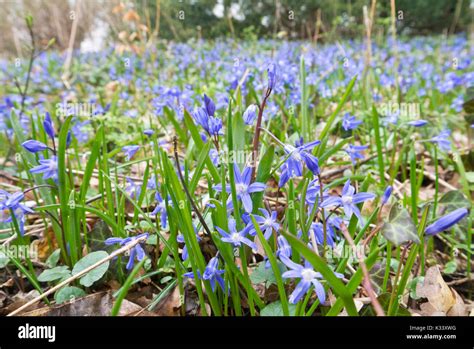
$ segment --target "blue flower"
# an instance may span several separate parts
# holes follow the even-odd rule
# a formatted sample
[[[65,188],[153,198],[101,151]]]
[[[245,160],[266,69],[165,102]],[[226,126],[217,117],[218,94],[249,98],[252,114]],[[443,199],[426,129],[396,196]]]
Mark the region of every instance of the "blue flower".
[[[281,173],[278,185],[280,189],[281,188],[288,182],[291,177],[290,176],[290,172],[287,164],[286,162],[280,167]]]
[[[200,272],[198,270],[197,273],[199,278],[204,280],[208,280],[210,282],[212,291],[215,292],[216,282],[217,282],[221,288],[224,293],[225,291],[225,284],[223,279],[221,275],[225,273],[226,270],[218,269],[219,260],[217,255],[211,259],[206,267],[202,277]],[[194,278],[194,272],[189,272],[182,275],[190,278]]]
[[[183,261],[188,259],[188,251],[187,247],[185,243],[184,235],[180,234],[178,234],[176,239],[178,243],[183,243],[184,245],[182,251],[182,259]],[[201,238],[195,228],[195,232],[197,241],[201,241]]]
[[[160,216],[161,224],[161,225],[163,229],[166,227],[167,223],[167,216],[166,203],[162,198],[159,192],[156,192],[155,197],[155,198],[158,202],[157,206],[155,208],[151,213],[151,215],[156,215],[161,212],[161,218]],[[168,197],[168,205],[171,206],[172,204],[171,199],[170,201]]]
[[[122,149],[122,150],[125,154],[127,159],[127,161],[131,161],[130,160],[137,152],[140,148],[140,146],[136,145],[131,145],[129,146],[124,146]]]
[[[345,131],[353,130],[357,128],[361,123],[362,125],[362,121],[356,119],[355,116],[351,115],[348,113],[347,113],[343,115],[342,126]]]
[[[421,127],[427,124],[428,122],[428,121],[420,119],[421,120],[416,120],[408,122],[407,124],[414,127]]]
[[[260,229],[264,234],[265,239],[268,240],[272,234],[273,230],[277,231],[280,229],[280,225],[277,220],[277,212],[273,210],[270,214],[264,207],[259,209],[263,216],[253,215]],[[248,225],[249,229],[249,233],[252,237],[256,235],[256,229],[253,224],[252,220],[249,220]]]
[[[46,112],[46,115],[44,120],[43,123],[44,130],[47,135],[54,141],[55,133],[51,117],[49,112]]]
[[[35,174],[39,173],[43,173],[43,179],[47,179],[52,178],[55,182],[58,178],[58,170],[57,157],[55,156],[50,157],[52,158],[46,159],[40,159],[39,161],[40,165],[37,166],[30,169],[30,172]]]
[[[0,222],[9,223],[13,221],[12,214],[13,214],[19,226],[20,233],[23,237],[24,233],[24,226],[26,219],[24,214],[33,213],[35,212],[32,209],[25,205],[20,202],[24,200],[24,193],[20,191],[12,194],[0,189]]]
[[[346,153],[350,156],[351,160],[354,165],[357,163],[357,159],[364,159],[364,157],[361,152],[364,150],[365,150],[369,147],[367,145],[363,146],[351,145],[351,144],[346,147],[345,149]]]
[[[252,170],[250,167],[246,167],[242,173],[240,171],[237,165],[234,163],[234,175],[235,185],[237,197],[242,203],[245,211],[249,213],[252,212],[253,207],[252,200],[250,194],[252,193],[264,191],[266,187],[265,183],[255,182],[250,185],[251,179],[251,174]],[[218,191],[222,191],[222,186],[223,185],[219,184],[213,187]],[[226,192],[231,193],[231,186],[226,184]],[[229,206],[232,201],[232,197],[229,197]]]
[[[34,153],[48,149],[48,146],[45,144],[39,141],[33,140],[28,140],[24,142],[23,141],[22,145],[26,150],[32,153]]]
[[[440,232],[444,231],[448,229],[460,221],[467,216],[468,212],[467,208],[459,208],[442,217],[437,220],[432,224],[425,229],[425,235],[434,235]]]
[[[281,235],[280,234],[277,238],[277,245],[278,247],[276,253],[276,257],[278,258],[281,256],[285,256],[289,258],[290,258],[292,254],[292,250],[291,246],[285,238]],[[271,263],[269,262],[268,257],[265,257],[266,262],[265,264],[265,268],[267,269],[271,267]]]
[[[240,247],[243,243],[256,251],[258,246],[252,241],[246,237],[249,231],[248,226],[242,229],[239,233],[236,228],[236,223],[234,219],[230,218],[228,228],[228,233],[219,227],[215,227],[222,236],[221,240],[224,242],[231,243],[235,247]]]
[[[307,293],[311,286],[314,286],[318,298],[321,304],[325,303],[326,295],[323,285],[318,281],[323,278],[320,273],[315,271],[309,263],[305,260],[305,266],[302,266],[293,262],[286,255],[280,255],[280,260],[290,269],[282,274],[282,278],[300,278],[300,281],[290,296],[289,301],[291,304],[295,304]],[[338,278],[342,278],[343,274],[335,273]]]
[[[268,89],[273,90],[275,86],[276,82],[276,67],[274,63],[270,63],[267,69],[268,81]]]
[[[252,125],[254,122],[257,116],[256,110],[257,112],[257,106],[254,104],[249,105],[243,114],[243,119],[246,125]]]
[[[376,196],[372,193],[362,192],[355,194],[355,189],[350,183],[350,179],[348,179],[343,188],[341,197],[332,196],[322,201],[320,205],[325,208],[335,206],[342,206],[344,210],[346,216],[350,219],[353,213],[359,219],[359,223],[362,224],[362,217],[359,208],[355,205],[372,199]]]
[[[286,169],[288,173],[284,175],[290,177],[297,176],[301,176],[303,167],[302,168],[303,161],[307,166],[308,168],[313,174],[318,175],[319,173],[319,168],[318,159],[313,155],[309,151],[322,142],[318,140],[305,144],[303,144],[303,140],[301,137],[300,140],[296,142],[295,147],[287,144],[284,147],[285,152],[290,155],[289,156],[285,163],[287,164]]]
[[[277,239],[277,242],[278,248],[276,252],[276,256],[278,257],[282,256],[291,257],[292,253],[292,249],[290,244],[288,242],[284,236],[280,235],[279,235]]]
[[[145,256],[145,252],[139,242],[138,244],[133,247],[130,251],[129,258],[126,267],[127,270],[131,270],[134,265],[135,257],[140,262]],[[148,237],[148,233],[144,233],[139,235],[131,237],[124,238],[120,238],[116,237],[109,238],[104,241],[105,245],[119,244],[122,246],[126,245],[135,240],[140,239],[144,237]]]
[[[444,130],[437,136],[431,138],[430,141],[437,144],[441,150],[448,152],[451,148],[451,143],[449,139],[451,132],[450,130]]]
[[[222,130],[223,124],[222,125],[222,120],[216,117],[210,117],[209,119],[208,126],[209,134],[212,135],[216,136],[221,135],[223,134]]]
[[[202,126],[207,133],[211,136],[216,136],[222,134],[222,120],[216,117],[210,116],[207,111],[206,107],[201,107],[196,109],[193,113],[193,117],[198,125]]]
[[[388,201],[392,193],[393,189],[393,187],[391,186],[387,186],[382,197],[381,202],[382,205],[385,205]]]
[[[66,148],[69,148],[70,144],[71,146],[72,139],[72,135],[71,131],[68,131],[66,138]]]
[[[125,191],[130,197],[131,198],[137,200],[140,196],[141,189],[141,185],[137,185],[130,177],[126,177],[127,185],[125,189]]]
[[[152,136],[154,134],[154,130],[151,129],[147,129],[143,131],[144,134],[148,136]]]
[[[323,224],[318,222],[311,224],[311,229],[309,233],[313,233],[317,244],[322,245],[324,244],[324,233]],[[332,225],[328,224],[326,226],[327,230],[326,231],[326,241],[327,245],[333,248],[335,244],[335,232]]]
[[[204,95],[204,104],[207,115],[213,117],[216,109],[216,107],[213,101],[205,94]]]

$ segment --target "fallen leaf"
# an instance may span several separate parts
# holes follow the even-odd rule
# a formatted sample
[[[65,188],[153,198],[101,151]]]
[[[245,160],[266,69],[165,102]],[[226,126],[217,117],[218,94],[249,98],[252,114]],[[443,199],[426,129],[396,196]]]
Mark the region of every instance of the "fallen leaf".
[[[438,266],[432,266],[427,271],[423,282],[416,285],[416,292],[417,296],[428,299],[428,302],[420,304],[420,308],[424,315],[432,316],[435,315],[446,315],[449,311],[456,303],[456,297],[453,291],[446,283],[443,279]]]
[[[110,292],[100,292],[83,297],[77,298],[73,301],[67,302],[62,304],[49,307],[44,307],[20,314],[23,316],[110,316],[115,300]],[[153,315],[153,313],[143,311],[143,308],[125,299],[122,302],[118,316]]]

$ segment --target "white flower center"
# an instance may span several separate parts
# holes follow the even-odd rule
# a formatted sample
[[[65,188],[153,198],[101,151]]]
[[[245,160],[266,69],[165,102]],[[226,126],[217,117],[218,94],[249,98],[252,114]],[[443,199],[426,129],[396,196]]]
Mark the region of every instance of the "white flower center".
[[[240,237],[239,233],[236,232],[231,235],[231,239],[235,242],[239,242],[240,241]]]
[[[342,196],[342,202],[345,204],[351,204],[353,200],[352,196],[349,196],[345,195],[347,196]]]
[[[248,186],[246,184],[242,183],[238,183],[237,185],[236,183],[236,190],[237,194],[242,194],[247,192]]]
[[[297,160],[298,161],[302,161],[302,158],[299,152],[298,151],[294,151],[292,154],[293,159]]]
[[[264,222],[264,226],[270,227],[271,225],[272,227],[273,222],[271,218],[266,218]]]
[[[315,271],[311,269],[307,268],[301,272],[302,279],[309,282],[315,278],[316,278],[316,274],[317,275]]]

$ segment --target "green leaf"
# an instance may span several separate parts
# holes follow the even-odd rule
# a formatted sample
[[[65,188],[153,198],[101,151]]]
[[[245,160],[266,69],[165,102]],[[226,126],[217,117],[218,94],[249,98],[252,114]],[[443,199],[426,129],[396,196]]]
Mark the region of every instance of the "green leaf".
[[[4,254],[4,253],[0,251],[0,269],[4,268],[7,264],[8,265],[10,258]]]
[[[470,209],[471,207],[471,203],[466,197],[463,193],[457,190],[446,192],[439,201],[440,208],[438,214],[443,215],[449,213],[457,209],[461,208],[465,208]]]
[[[348,99],[350,95],[356,81],[358,75],[356,75],[350,81],[342,98],[339,102],[336,108],[331,115],[327,121],[325,126],[319,137],[322,143],[318,147],[318,155],[322,155],[326,147],[326,144],[328,140],[328,134],[334,122],[336,117]]]
[[[467,181],[470,183],[474,183],[474,172],[467,172],[465,173]]]
[[[78,261],[75,265],[72,271],[72,274],[75,275],[79,273],[83,270],[103,259],[110,255],[104,251],[97,251],[90,253]],[[109,265],[109,261],[107,261],[92,270],[80,278],[80,284],[86,287],[90,287],[93,283],[99,280],[105,274],[108,269]]]
[[[57,304],[61,304],[67,302],[72,301],[78,298],[85,296],[86,294],[83,289],[73,286],[69,286],[61,289],[55,294],[55,300]]]
[[[56,249],[47,259],[45,263],[49,268],[55,268],[59,260],[61,251],[59,250],[61,249]]]
[[[397,205],[393,205],[391,209],[388,222],[385,222],[382,228],[382,233],[384,237],[395,245],[398,246],[407,241],[412,241],[418,244],[421,242],[417,234],[417,230],[410,215],[406,209]]]
[[[474,112],[474,87],[471,87],[466,90],[463,106],[464,111],[468,114],[473,114]]]
[[[424,280],[424,276],[419,276],[414,278],[409,282],[408,288],[410,291],[410,297],[415,300],[422,298],[420,297],[416,294],[416,288],[418,284],[423,284]]]
[[[194,142],[198,150],[201,151],[204,146],[204,142],[202,141],[201,136],[192,118],[185,109],[184,116],[184,120],[186,127],[189,131]],[[206,166],[210,173],[216,183],[220,183],[220,176],[217,170],[208,155],[206,158]]]
[[[260,315],[263,316],[284,316],[282,305],[281,301],[277,301],[267,305],[266,307],[261,310]],[[295,314],[296,309],[296,305],[292,304],[289,305],[289,310],[290,316],[294,316]]]
[[[238,164],[240,169],[245,163],[245,157],[243,156],[245,148],[246,143],[245,134],[245,124],[242,117],[241,113],[237,113],[233,115],[229,112],[229,116],[232,117],[232,124],[233,146],[233,154],[234,162]]]
[[[457,268],[457,264],[455,260],[453,260],[447,263],[446,264],[444,268],[444,274],[451,274],[455,272],[456,272]]]
[[[264,154],[259,163],[257,172],[256,177],[256,182],[266,183],[270,177],[275,150],[273,145],[266,149]],[[253,211],[256,212],[263,202],[263,198],[264,192],[257,192],[252,195],[253,207]]]
[[[260,262],[258,265],[251,274],[250,276],[250,280],[251,280],[253,284],[259,284],[264,283],[266,288],[270,287],[272,284],[276,284],[276,278],[272,268],[265,268],[266,262]],[[282,273],[285,271],[284,267],[282,263],[278,262],[278,267]]]
[[[48,269],[42,272],[38,277],[38,281],[43,282],[48,282],[53,281],[67,277],[68,277],[72,274],[67,266],[59,266],[51,269]]]

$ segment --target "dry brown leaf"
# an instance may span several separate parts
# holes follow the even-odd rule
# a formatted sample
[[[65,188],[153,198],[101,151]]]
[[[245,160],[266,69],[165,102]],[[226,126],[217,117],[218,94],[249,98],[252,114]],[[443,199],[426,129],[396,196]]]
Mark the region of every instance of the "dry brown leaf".
[[[154,310],[154,312],[161,316],[180,316],[180,310],[181,306],[180,297],[180,292],[178,287],[174,287],[173,291],[168,294],[162,301],[160,301]]]
[[[422,315],[433,316],[447,315],[450,316],[461,316],[466,314],[466,307],[462,299],[456,291],[448,286],[443,279],[438,266],[433,266],[428,269],[425,276],[424,282],[417,285],[416,292],[419,297],[427,298],[428,302],[420,304],[420,308],[422,312]]]
[[[24,316],[110,316],[115,300],[110,292],[100,292],[79,298],[73,301],[62,304],[49,307],[44,307],[22,314]],[[152,313],[144,311],[140,306],[125,299],[122,302],[118,316],[153,315]]]
[[[450,316],[464,316],[468,315],[467,307],[460,295],[453,289],[452,290],[453,294],[454,293],[456,301],[452,308],[448,311],[447,315]]]
[[[123,16],[123,20],[126,21],[137,21],[137,23],[140,19],[138,13],[130,9],[130,10],[126,12]]]

